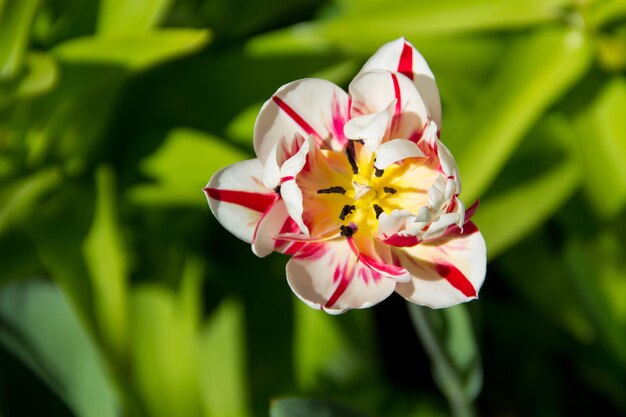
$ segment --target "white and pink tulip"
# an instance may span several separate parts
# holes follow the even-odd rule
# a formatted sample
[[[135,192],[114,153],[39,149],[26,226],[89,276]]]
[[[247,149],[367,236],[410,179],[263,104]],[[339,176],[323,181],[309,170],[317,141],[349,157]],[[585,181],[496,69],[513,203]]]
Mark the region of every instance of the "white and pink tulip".
[[[477,207],[477,202],[466,210],[459,197],[461,186],[457,166],[450,152],[438,138],[441,121],[440,100],[434,77],[423,58],[409,42],[402,38],[384,45],[367,62],[349,86],[349,94],[330,82],[318,79],[297,80],[282,87],[264,104],[256,121],[254,136],[255,159],[234,164],[216,173],[204,190],[213,213],[224,227],[241,239],[251,243],[254,253],[261,257],[275,251],[292,256],[286,267],[287,282],[298,297],[312,307],[336,314],[355,308],[365,308],[378,303],[395,291],[411,302],[436,308],[447,307],[476,298],[485,276],[487,251],[482,236],[470,219]]]

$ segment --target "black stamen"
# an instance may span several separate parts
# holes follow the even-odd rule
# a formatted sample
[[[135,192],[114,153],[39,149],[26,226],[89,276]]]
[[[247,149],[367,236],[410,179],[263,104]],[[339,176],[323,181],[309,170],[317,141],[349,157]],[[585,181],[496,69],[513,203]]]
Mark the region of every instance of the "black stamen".
[[[348,226],[344,225],[341,225],[340,228],[340,233],[341,235],[347,237],[351,237],[354,233],[355,231],[356,230],[349,225]]]
[[[382,214],[384,210],[379,205],[375,204],[374,203],[373,208],[376,214],[376,219],[378,219],[381,214]]]
[[[355,150],[353,141],[349,140],[348,143],[346,150],[346,153],[354,175],[358,173],[358,167],[356,161]]]
[[[356,209],[357,208],[353,205],[344,205],[342,209],[341,213],[339,217],[341,221],[345,220],[345,217],[349,215],[352,211]]]
[[[274,190],[279,196],[281,191],[281,186],[279,186],[281,185],[277,186]]]
[[[341,194],[345,194],[346,191],[343,187],[339,186],[334,186],[324,189],[317,190],[318,195],[319,194],[329,194],[334,193]]]
[[[374,166],[375,170],[375,176],[378,177],[382,177],[382,176],[384,172],[384,170],[379,169],[375,167]]]
[[[385,187],[383,188],[384,192],[392,194],[394,194],[398,191],[397,190],[391,187]]]

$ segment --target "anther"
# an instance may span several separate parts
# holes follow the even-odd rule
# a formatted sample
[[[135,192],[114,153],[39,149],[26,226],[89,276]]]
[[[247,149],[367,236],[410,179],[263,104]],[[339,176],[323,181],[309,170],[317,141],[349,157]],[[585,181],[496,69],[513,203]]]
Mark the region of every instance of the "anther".
[[[356,161],[356,155],[355,153],[354,142],[350,140],[349,139],[348,144],[346,150],[347,157],[352,169],[354,175],[358,173],[358,167]]]
[[[333,186],[328,188],[324,189],[317,190],[317,194],[330,194],[334,193],[341,194],[345,194],[346,190],[343,187],[339,186]]]
[[[375,170],[375,176],[378,177],[382,177],[382,176],[384,172],[384,170],[379,169],[375,167],[374,166]]]
[[[341,225],[340,228],[340,233],[341,235],[349,238],[350,237],[356,232],[356,227],[353,227],[351,223],[350,225]]]
[[[397,191],[397,190],[391,187],[385,187],[383,188],[384,192],[391,194],[395,194]]]
[[[375,204],[374,203],[373,208],[376,214],[376,219],[378,219],[381,214],[382,214],[384,210],[379,205]]]
[[[340,220],[345,220],[346,216],[348,216],[352,211],[356,209],[357,208],[353,205],[344,205],[341,212],[339,216]]]

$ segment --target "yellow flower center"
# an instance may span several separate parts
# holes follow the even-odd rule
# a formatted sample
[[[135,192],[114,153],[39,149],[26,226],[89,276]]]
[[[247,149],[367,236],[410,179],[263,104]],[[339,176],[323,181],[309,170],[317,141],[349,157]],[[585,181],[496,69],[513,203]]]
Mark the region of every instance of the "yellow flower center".
[[[361,236],[374,236],[378,230],[378,217],[384,212],[388,214],[397,209],[406,209],[414,213],[422,206],[426,205],[428,189],[439,174],[436,169],[427,165],[425,158],[409,158],[398,164],[393,164],[384,170],[379,170],[374,166],[376,155],[368,150],[360,143],[351,142],[346,152],[320,151],[315,166],[298,178],[298,183],[303,193],[304,211],[305,222],[309,225],[312,235],[325,234],[340,231],[342,235],[351,236],[356,233]]]

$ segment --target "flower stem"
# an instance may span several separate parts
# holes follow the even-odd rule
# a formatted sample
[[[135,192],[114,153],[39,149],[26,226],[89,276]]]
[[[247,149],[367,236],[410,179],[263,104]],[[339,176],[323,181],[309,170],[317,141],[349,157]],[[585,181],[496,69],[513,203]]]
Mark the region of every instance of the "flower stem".
[[[475,413],[472,404],[472,395],[468,393],[467,385],[463,377],[444,346],[442,332],[434,326],[434,314],[443,314],[435,310],[426,311],[426,307],[419,306],[408,302],[409,312],[413,323],[419,337],[432,363],[434,379],[441,391],[447,398],[451,411],[453,417],[474,417]]]

